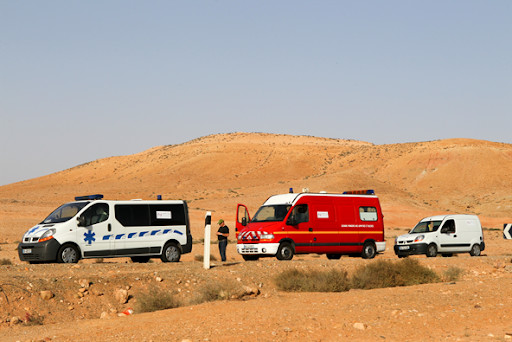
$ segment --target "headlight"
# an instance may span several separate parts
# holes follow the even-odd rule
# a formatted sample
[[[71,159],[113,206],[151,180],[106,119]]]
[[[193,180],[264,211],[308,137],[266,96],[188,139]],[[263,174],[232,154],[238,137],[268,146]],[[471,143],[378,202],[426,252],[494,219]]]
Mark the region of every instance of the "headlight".
[[[260,240],[272,240],[274,239],[274,235],[272,234],[263,234],[260,236]]]
[[[419,242],[423,240],[425,236],[423,235],[419,235],[415,238],[414,242]]]
[[[43,242],[52,239],[54,234],[55,234],[56,230],[52,228],[53,229],[49,229],[39,238],[39,242]]]

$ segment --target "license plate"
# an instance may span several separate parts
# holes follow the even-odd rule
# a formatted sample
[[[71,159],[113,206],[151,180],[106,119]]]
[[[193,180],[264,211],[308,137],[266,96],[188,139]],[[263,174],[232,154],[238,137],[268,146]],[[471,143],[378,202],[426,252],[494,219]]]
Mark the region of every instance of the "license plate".
[[[408,246],[399,246],[399,250],[409,250],[410,247]]]
[[[24,254],[28,254],[32,253],[32,249],[22,249],[22,253]]]
[[[253,244],[244,244],[243,243],[242,248],[255,248],[255,245]]]

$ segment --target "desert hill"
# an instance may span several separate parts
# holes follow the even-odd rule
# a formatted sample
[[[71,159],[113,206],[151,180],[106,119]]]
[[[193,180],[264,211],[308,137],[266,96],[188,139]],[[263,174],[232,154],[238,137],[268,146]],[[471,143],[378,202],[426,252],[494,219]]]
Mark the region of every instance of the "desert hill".
[[[154,199],[159,193],[165,199],[183,199],[188,200],[192,218],[200,228],[206,210],[214,211],[214,215],[234,222],[236,203],[246,203],[253,212],[269,195],[286,192],[292,187],[298,193],[305,187],[313,191],[341,192],[352,189],[374,189],[381,200],[387,227],[404,227],[412,225],[420,218],[428,215],[450,212],[479,214],[484,226],[500,227],[503,222],[512,221],[512,145],[467,139],[455,139],[415,143],[379,145],[359,141],[256,133],[235,133],[206,136],[178,145],[159,146],[133,155],[100,159],[49,175],[0,187],[0,201],[1,205],[0,228],[5,238],[16,239],[30,226],[38,222],[55,207],[79,195],[101,193],[108,199]]]

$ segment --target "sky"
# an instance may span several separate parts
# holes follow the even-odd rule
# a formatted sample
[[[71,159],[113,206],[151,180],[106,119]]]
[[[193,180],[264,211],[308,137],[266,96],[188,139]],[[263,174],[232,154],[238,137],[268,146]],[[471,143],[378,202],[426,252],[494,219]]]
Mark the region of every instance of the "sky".
[[[225,1],[221,0],[161,1],[100,0],[84,1],[0,1],[0,185],[42,176],[101,158],[138,153],[155,146],[178,144],[210,134],[240,132],[259,132],[360,140],[380,144],[413,142],[452,138],[470,138],[512,143],[512,0],[471,0],[303,1],[297,0]]]

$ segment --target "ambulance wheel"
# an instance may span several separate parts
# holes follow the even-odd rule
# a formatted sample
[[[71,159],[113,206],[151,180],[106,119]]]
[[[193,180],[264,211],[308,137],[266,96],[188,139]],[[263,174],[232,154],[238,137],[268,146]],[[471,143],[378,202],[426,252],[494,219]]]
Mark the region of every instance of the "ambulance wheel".
[[[331,260],[339,260],[341,258],[341,254],[326,254],[327,258]]]
[[[61,246],[58,252],[57,257],[57,261],[60,263],[76,263],[80,260],[80,256],[78,248],[74,245],[70,244],[63,244],[65,245]]]
[[[246,261],[255,261],[259,259],[259,256],[257,255],[242,255],[243,259]]]
[[[362,258],[367,259],[371,259],[375,257],[376,253],[377,253],[375,244],[371,242],[367,242],[363,245],[363,249],[361,254]]]
[[[161,257],[162,262],[177,262],[179,261],[181,256],[181,252],[177,245],[173,243],[169,243],[164,246]]]
[[[149,262],[150,258],[149,256],[133,256],[135,257],[131,257],[132,262],[137,263],[145,263]]]
[[[294,252],[293,248],[291,244],[287,242],[283,242],[285,243],[281,243],[277,252],[276,257],[279,260],[290,260],[293,258]]]
[[[470,255],[473,256],[480,256],[481,252],[481,249],[479,244],[474,244],[471,249],[470,251]]]
[[[433,243],[427,246],[426,255],[428,257],[436,257],[437,255],[437,246]]]

